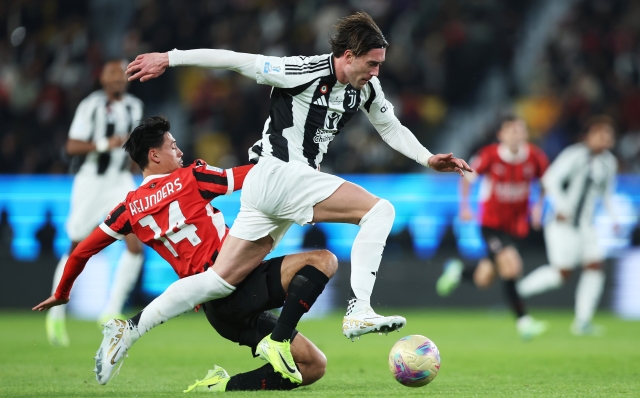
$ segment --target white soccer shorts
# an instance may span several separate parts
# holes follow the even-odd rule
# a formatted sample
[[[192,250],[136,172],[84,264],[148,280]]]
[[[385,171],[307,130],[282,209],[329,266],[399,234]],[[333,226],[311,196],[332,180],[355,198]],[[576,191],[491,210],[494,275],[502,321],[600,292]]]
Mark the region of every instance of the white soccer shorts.
[[[132,174],[128,172],[104,175],[91,175],[79,174],[74,178],[72,190],[70,211],[66,226],[67,234],[72,242],[79,242],[88,236],[120,202],[124,201],[128,192],[137,189]]]
[[[272,249],[276,247],[290,226],[294,223],[305,225],[313,220],[313,207],[333,194],[346,181],[339,177],[318,171],[301,162],[296,161],[284,162],[274,157],[261,157],[258,163],[246,176],[241,193],[241,205],[240,212],[234,222],[230,232],[231,236],[250,241],[254,241],[268,235],[272,237],[274,241]]]
[[[572,269],[576,267],[594,262],[601,262],[604,258],[604,253],[600,245],[596,230],[593,225],[574,227],[572,223],[554,220],[544,227],[544,233],[548,259],[552,265],[561,269]]]

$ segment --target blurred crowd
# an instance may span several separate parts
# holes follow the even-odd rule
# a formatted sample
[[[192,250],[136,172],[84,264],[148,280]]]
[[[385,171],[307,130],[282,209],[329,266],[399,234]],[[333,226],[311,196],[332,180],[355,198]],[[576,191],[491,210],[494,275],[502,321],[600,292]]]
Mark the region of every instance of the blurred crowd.
[[[391,43],[381,78],[385,92],[394,104],[401,119],[427,145],[437,139],[437,130],[445,118],[449,107],[470,101],[487,68],[496,63],[509,63],[516,35],[528,1],[401,1],[381,0],[319,1],[196,0],[185,2],[171,0],[116,2],[134,8],[128,28],[121,39],[121,53],[107,55],[103,41],[106,33],[97,31],[106,24],[96,23],[97,0],[19,0],[0,4],[0,46],[0,132],[2,143],[1,173],[63,173],[68,168],[63,146],[71,119],[79,101],[97,87],[97,76],[104,60],[119,55],[131,59],[142,52],[211,47],[274,55],[309,55],[329,52],[328,38],[337,19],[361,8],[373,16]],[[182,144],[189,158],[197,156],[222,166],[246,162],[246,149],[259,138],[267,114],[269,89],[234,74],[179,67],[153,82],[132,84],[129,90],[145,102],[147,113],[163,109],[161,104],[176,100],[188,123]],[[334,142],[323,167],[337,172],[388,172],[412,170],[416,165],[386,147],[361,114]]]
[[[140,53],[173,49],[218,48],[272,55],[311,55],[329,52],[328,38],[332,33],[332,26],[339,17],[361,9],[372,15],[391,44],[379,78],[402,123],[409,127],[427,147],[436,140],[450,110],[477,101],[475,94],[488,70],[497,65],[508,69],[532,0],[430,0],[271,1],[267,0],[138,0],[17,0],[0,3],[0,173],[66,173],[69,164],[63,148],[75,108],[83,98],[98,87],[97,78],[104,61],[117,56],[131,60]],[[553,37],[528,93],[515,93],[519,110],[530,124],[535,138],[551,156],[576,138],[585,117],[593,112],[609,112],[619,123],[619,130],[624,133],[620,154],[628,170],[640,170],[636,154],[640,148],[640,106],[638,40],[640,36],[640,11],[634,1],[585,0],[578,3]],[[230,72],[185,67],[172,69],[155,81],[131,84],[128,90],[144,101],[147,115],[166,111],[167,104],[185,120],[180,143],[187,161],[199,156],[222,168],[247,162],[246,149],[259,138],[268,112],[270,89]],[[417,171],[419,166],[388,148],[361,114],[335,139],[322,166],[324,170],[343,173]],[[105,5],[123,7],[118,21],[128,20],[122,32],[104,21],[108,13],[100,10]],[[118,52],[104,43],[117,40]]]
[[[608,114],[617,122],[618,142],[616,150],[622,172],[640,172],[640,2],[632,0],[589,0],[578,2],[564,19],[548,45],[529,88],[530,95],[520,98],[519,106],[547,154],[553,157],[566,146],[580,139],[583,122],[590,116],[596,114]]]

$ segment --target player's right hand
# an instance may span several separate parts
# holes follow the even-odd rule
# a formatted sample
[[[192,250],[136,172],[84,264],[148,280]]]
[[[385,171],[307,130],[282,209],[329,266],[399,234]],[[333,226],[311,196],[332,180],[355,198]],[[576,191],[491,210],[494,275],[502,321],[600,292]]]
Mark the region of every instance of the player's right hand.
[[[126,140],[125,138],[118,135],[115,135],[109,138],[109,149],[118,148],[122,146]]]
[[[136,59],[129,64],[125,73],[129,76],[128,80],[131,81],[139,79],[142,82],[156,78],[162,74],[169,65],[169,60],[168,53],[149,53],[145,54],[137,55]]]
[[[52,307],[65,304],[69,302],[69,299],[57,299],[54,294],[47,299],[41,303],[32,308],[33,311],[41,311],[52,308]]]

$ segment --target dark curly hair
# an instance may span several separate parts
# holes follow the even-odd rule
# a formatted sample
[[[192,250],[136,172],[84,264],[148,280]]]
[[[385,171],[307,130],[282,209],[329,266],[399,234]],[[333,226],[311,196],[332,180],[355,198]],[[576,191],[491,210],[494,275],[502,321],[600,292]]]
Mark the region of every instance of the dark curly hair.
[[[329,42],[331,46],[332,53],[336,58],[340,58],[346,50],[351,50],[356,57],[366,54],[372,49],[379,48],[387,49],[389,45],[381,31],[371,17],[366,13],[361,11],[352,15],[342,18],[335,27],[337,32],[335,36],[330,38]]]
[[[132,159],[143,170],[148,166],[148,153],[151,148],[159,148],[164,144],[165,135],[170,129],[170,121],[164,116],[160,115],[147,118],[142,121],[132,132],[123,147]]]

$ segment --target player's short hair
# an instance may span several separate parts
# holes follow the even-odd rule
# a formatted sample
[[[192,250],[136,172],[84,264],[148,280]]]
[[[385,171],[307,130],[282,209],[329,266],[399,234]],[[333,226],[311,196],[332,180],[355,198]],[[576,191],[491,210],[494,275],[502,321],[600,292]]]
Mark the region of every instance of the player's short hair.
[[[595,126],[605,125],[611,128],[615,133],[615,122],[613,118],[607,115],[598,115],[592,116],[587,119],[584,124],[583,134],[586,136]]]
[[[135,163],[143,170],[148,166],[148,154],[150,149],[155,148],[159,148],[164,144],[165,135],[170,129],[170,121],[164,116],[161,115],[157,116],[153,116],[143,120],[131,133],[123,147]]]
[[[496,134],[501,131],[503,127],[506,123],[510,123],[515,122],[522,120],[521,118],[514,114],[507,114],[499,117],[494,128],[494,130]]]
[[[377,25],[367,13],[360,11],[352,15],[342,18],[335,27],[336,31],[336,35],[330,38],[329,41],[333,55],[337,58],[340,58],[346,50],[351,50],[356,57],[363,55],[376,48],[382,48],[387,49],[389,45],[381,31]]]

